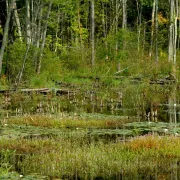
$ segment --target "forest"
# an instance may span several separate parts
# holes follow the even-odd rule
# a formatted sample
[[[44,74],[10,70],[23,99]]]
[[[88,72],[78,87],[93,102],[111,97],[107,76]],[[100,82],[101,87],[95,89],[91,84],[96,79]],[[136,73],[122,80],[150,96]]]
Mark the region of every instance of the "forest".
[[[81,180],[153,180],[178,180],[180,176],[180,87],[179,81],[180,75],[180,0],[174,0],[0,0],[0,179],[25,180],[56,180],[60,179]]]
[[[171,73],[178,79],[178,69],[179,65],[178,58],[178,50],[180,42],[180,38],[179,7],[178,0],[165,1],[163,0],[133,0],[129,1],[125,0],[98,0],[94,1],[86,0],[55,0],[51,1],[45,0],[1,0],[0,13],[0,44],[1,48],[0,55],[0,62],[1,84],[17,86],[25,83],[30,86],[44,86],[47,84],[52,84],[52,81],[69,81],[78,77],[103,78],[103,81],[112,81],[115,76],[129,76],[153,79],[157,79],[161,76],[166,76]]]

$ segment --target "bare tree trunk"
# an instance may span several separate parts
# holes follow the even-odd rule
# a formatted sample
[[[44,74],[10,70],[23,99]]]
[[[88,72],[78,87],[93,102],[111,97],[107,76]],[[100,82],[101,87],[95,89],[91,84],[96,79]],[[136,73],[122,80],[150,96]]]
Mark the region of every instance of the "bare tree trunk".
[[[47,28],[49,16],[51,11],[52,3],[51,1],[49,4],[47,15],[46,18],[45,27],[44,25],[44,30],[42,38],[42,42],[40,50],[40,54],[37,70],[37,74],[40,74],[41,66],[41,61],[42,57],[45,44],[46,38]]]
[[[8,6],[9,8],[7,10],[7,17],[4,31],[3,35],[2,46],[1,44],[0,55],[0,76],[2,72],[2,65],[5,48],[8,40],[8,38],[9,24],[11,15],[14,2],[14,0],[11,0],[10,6]],[[8,0],[5,1],[8,2]]]
[[[36,26],[35,22],[36,24],[35,19],[35,6],[34,8],[35,4],[34,0],[31,0],[31,5],[30,3],[31,11],[30,9],[31,15],[31,43],[34,44],[35,42],[36,27]]]
[[[43,6],[41,3],[38,17],[37,29],[36,40],[36,47],[39,48],[40,44],[40,40],[41,28],[42,14],[42,10]]]
[[[119,6],[118,0],[116,0],[116,3],[115,14],[116,12],[115,17],[115,33],[117,37],[118,31],[118,4]],[[116,40],[116,44],[115,49],[116,53],[115,51],[116,55],[116,59],[118,62],[118,71],[120,71],[121,70],[120,59],[118,59],[118,40]]]
[[[78,23],[79,35],[79,39],[81,51],[81,57],[83,63],[84,61],[84,56],[83,45],[84,47],[82,35],[81,21],[80,9],[80,5],[78,1],[78,15],[77,13],[78,17]]]
[[[176,62],[176,55],[177,41],[177,21],[179,13],[179,7],[178,0],[176,0],[175,3],[175,7],[174,14],[175,12],[174,21],[174,36],[173,40],[174,38],[173,49],[174,49],[173,54],[173,62],[175,66]]]
[[[27,44],[25,55],[24,57],[22,66],[20,71],[17,77],[18,78],[16,86],[17,89],[18,87],[18,86],[20,83],[22,78],[23,72],[25,68],[26,61],[27,59],[30,46],[30,44]]]
[[[36,44],[36,48],[35,52],[33,56],[34,66],[36,70],[37,67],[37,61],[38,53],[40,45],[40,36],[41,32],[40,34],[41,30],[41,26],[42,16],[42,11],[43,5],[41,4],[39,4],[39,11],[36,18],[37,20],[36,36],[35,38]]]
[[[26,40],[27,44],[30,44],[31,42],[31,33],[30,18],[30,7],[29,0],[26,0]]]
[[[91,0],[91,63],[94,68],[95,62],[95,42],[94,38],[95,26],[94,18],[95,14],[94,9],[94,0]]]
[[[173,14],[174,8],[174,0],[171,0],[170,3],[170,19],[169,34],[169,45],[168,49],[169,47],[168,52],[168,60],[169,62],[173,61],[173,20],[174,16],[173,18],[174,12]]]
[[[144,57],[145,48],[146,36],[146,23],[144,23],[144,27],[143,25],[144,29],[143,30],[143,34],[142,47],[142,57]]]
[[[22,34],[20,21],[19,16],[17,11],[17,7],[16,2],[15,0],[13,5],[14,11],[14,15],[17,27],[18,33],[18,35],[21,42],[22,40]]]
[[[179,13],[179,7],[178,0],[171,0],[170,3],[170,18],[169,35],[169,42],[168,57],[168,61],[173,63],[173,68],[172,70],[174,75],[176,75],[176,56],[177,40],[177,20]]]
[[[6,0],[6,13],[8,17],[9,8],[9,4],[8,0]]]
[[[81,48],[82,48],[82,34],[81,21],[80,10],[80,6],[78,2],[78,11],[77,15],[78,19],[78,23],[79,35],[79,40]]]
[[[30,10],[31,14],[31,44],[35,45],[37,44],[37,40],[38,34],[39,23],[41,24],[41,20],[40,17],[42,17],[42,6],[42,1],[40,0],[35,0],[37,1],[31,0],[31,12]],[[40,19],[40,20],[39,22],[39,19]]]
[[[155,39],[156,43],[155,41],[156,45],[155,58],[156,64],[158,61],[158,57],[159,59],[158,54],[158,0],[156,0],[156,41]]]
[[[177,24],[179,25],[178,28],[178,32],[177,42],[177,46],[178,50],[180,47],[180,20],[178,17],[178,23]],[[178,11],[177,16],[179,17],[180,13],[179,14],[180,10],[180,6],[178,4]]]
[[[56,53],[57,52],[58,42],[58,33],[59,29],[60,17],[60,10],[58,9],[60,9],[58,5],[57,19],[56,33],[56,39],[54,52]]]
[[[107,10],[106,12],[106,16],[105,16],[105,9],[104,2],[101,2],[102,4],[101,3],[102,7],[102,20],[103,34],[105,46],[106,51],[108,49],[106,37],[107,37]],[[105,59],[108,60],[108,56],[107,53]],[[106,17],[106,19],[105,21],[105,17]]]
[[[123,13],[122,28],[124,30],[126,30],[127,26],[127,0],[122,0],[123,9]],[[123,51],[125,51],[126,41],[124,37],[123,42]],[[120,61],[118,64],[118,70],[119,72],[121,68],[120,67]],[[122,32],[125,33],[125,31]]]
[[[142,14],[142,8],[141,3],[142,2],[138,3],[138,0],[136,0],[137,6],[138,15],[137,20],[137,25],[138,39],[138,53],[140,49],[140,44],[141,30],[142,22],[141,18]]]
[[[123,17],[122,28],[125,29],[127,28],[127,0],[123,0]]]
[[[152,16],[151,23],[152,21],[151,26],[151,37],[150,46],[149,57],[152,57],[153,46],[154,32],[155,17],[155,8],[156,0],[154,0],[153,5],[152,12]]]

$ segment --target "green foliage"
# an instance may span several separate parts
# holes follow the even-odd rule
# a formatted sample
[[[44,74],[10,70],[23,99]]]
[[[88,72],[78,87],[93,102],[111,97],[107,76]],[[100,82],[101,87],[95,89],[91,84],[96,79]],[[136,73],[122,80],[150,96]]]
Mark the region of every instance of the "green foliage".
[[[148,57],[151,36],[151,32],[153,0],[139,0],[127,5],[127,28],[122,30],[122,7],[118,0],[118,23],[116,20],[116,3],[109,0],[95,0],[95,7],[95,66],[91,68],[91,10],[90,1],[69,0],[65,1],[61,0],[44,0],[35,2],[31,4],[34,11],[30,12],[30,21],[32,33],[32,42],[25,65],[22,78],[22,82],[30,82],[31,85],[42,86],[53,80],[65,79],[71,81],[76,76],[82,76],[101,77],[104,84],[110,85],[117,84],[113,79],[106,76],[113,76],[117,71],[117,65],[120,64],[122,72],[117,75],[122,76],[148,76],[157,79],[159,74],[168,74],[172,69],[172,65],[167,62],[167,58],[168,38],[169,31],[167,27],[169,26],[168,18],[169,14],[169,2],[163,0],[159,2],[158,23],[159,21],[158,34],[159,62],[157,66],[154,62],[155,40],[155,28],[154,30],[152,58]],[[27,47],[25,42],[27,29],[26,24],[23,18],[26,17],[25,4],[24,2],[17,1],[18,13],[20,20],[23,42],[18,41],[17,27],[10,28],[9,33],[9,43],[7,47],[5,57],[3,60],[3,74],[6,74],[8,81],[15,83],[22,68],[23,61]],[[42,43],[43,34],[49,2],[53,3],[49,18],[47,21],[47,30],[45,47],[42,58],[42,70],[40,75],[36,77],[37,64],[40,49],[36,48],[38,42]],[[42,21],[39,13],[34,16],[35,11],[39,12],[42,6]],[[0,34],[3,34],[4,23],[0,28]],[[177,70],[179,65],[179,53],[177,56]],[[1,85],[6,87],[6,82],[2,79]],[[37,37],[40,24],[40,39]],[[118,31],[114,30],[117,23]],[[17,24],[11,21],[10,24]],[[141,15],[141,25],[139,20]],[[138,43],[138,35],[140,39]],[[177,74],[179,77],[179,70]]]
[[[108,56],[108,59],[116,62],[119,61],[122,63],[122,61],[126,61],[127,64],[128,59],[132,53],[133,50],[133,53],[135,49],[137,50],[137,38],[135,33],[131,31],[122,29],[122,30],[119,31],[116,36],[114,34],[110,34],[107,38],[108,39],[102,39],[104,40],[100,42],[97,51],[97,59],[103,59],[105,60]],[[116,52],[116,45],[118,46],[118,50]]]
[[[4,61],[6,62],[6,68],[8,69],[8,73],[9,77],[7,78],[9,78],[11,82],[15,82],[17,80],[19,72],[21,71],[23,62],[25,57],[26,49],[27,48],[26,44],[17,40],[14,43],[7,47],[9,48],[7,49]],[[33,57],[34,59],[33,53],[34,55],[34,48],[32,47],[30,47],[30,50],[29,50],[27,59],[25,63],[25,68],[23,74],[23,80],[29,80],[30,77],[35,73],[34,62]]]
[[[61,76],[62,78],[62,70],[63,66],[58,56],[51,51],[47,49],[44,50],[44,55],[42,59],[42,62],[41,73],[44,74],[48,81],[49,80],[58,80]]]

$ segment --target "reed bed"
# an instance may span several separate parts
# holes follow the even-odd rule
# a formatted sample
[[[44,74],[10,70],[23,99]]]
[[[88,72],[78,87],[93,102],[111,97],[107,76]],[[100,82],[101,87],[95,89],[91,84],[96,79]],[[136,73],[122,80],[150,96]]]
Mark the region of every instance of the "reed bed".
[[[8,119],[7,123],[10,124],[23,125],[21,124],[36,126],[48,127],[57,128],[102,128],[112,129],[117,128],[122,128],[125,123],[134,121],[134,119],[130,119],[127,117],[120,119],[99,119],[93,118],[95,119],[89,119],[78,117],[67,117],[61,118],[63,117],[57,118],[53,118],[55,117],[32,115],[34,116],[29,115],[28,116],[18,117],[16,117]]]
[[[161,137],[159,136],[149,135],[147,136],[137,137],[126,143],[119,142],[113,143],[114,142],[105,143],[98,141],[89,142],[87,139],[80,141],[73,139],[56,138],[38,139],[0,140],[0,150],[1,164],[8,164],[8,171],[18,171],[18,173],[25,175],[33,173],[44,175],[52,179],[54,178],[71,179],[94,179],[98,178],[105,179],[120,179],[123,177],[126,179],[130,178],[137,179],[152,178],[156,176],[165,176],[166,179],[173,173],[179,178],[180,162],[180,139],[172,136]]]

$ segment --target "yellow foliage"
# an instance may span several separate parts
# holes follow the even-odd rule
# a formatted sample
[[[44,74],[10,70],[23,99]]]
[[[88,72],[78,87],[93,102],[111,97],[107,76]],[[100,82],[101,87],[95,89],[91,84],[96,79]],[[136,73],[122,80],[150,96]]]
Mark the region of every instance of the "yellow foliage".
[[[158,15],[158,22],[161,24],[165,24],[169,21],[164,17],[163,18],[162,12],[159,12]]]

